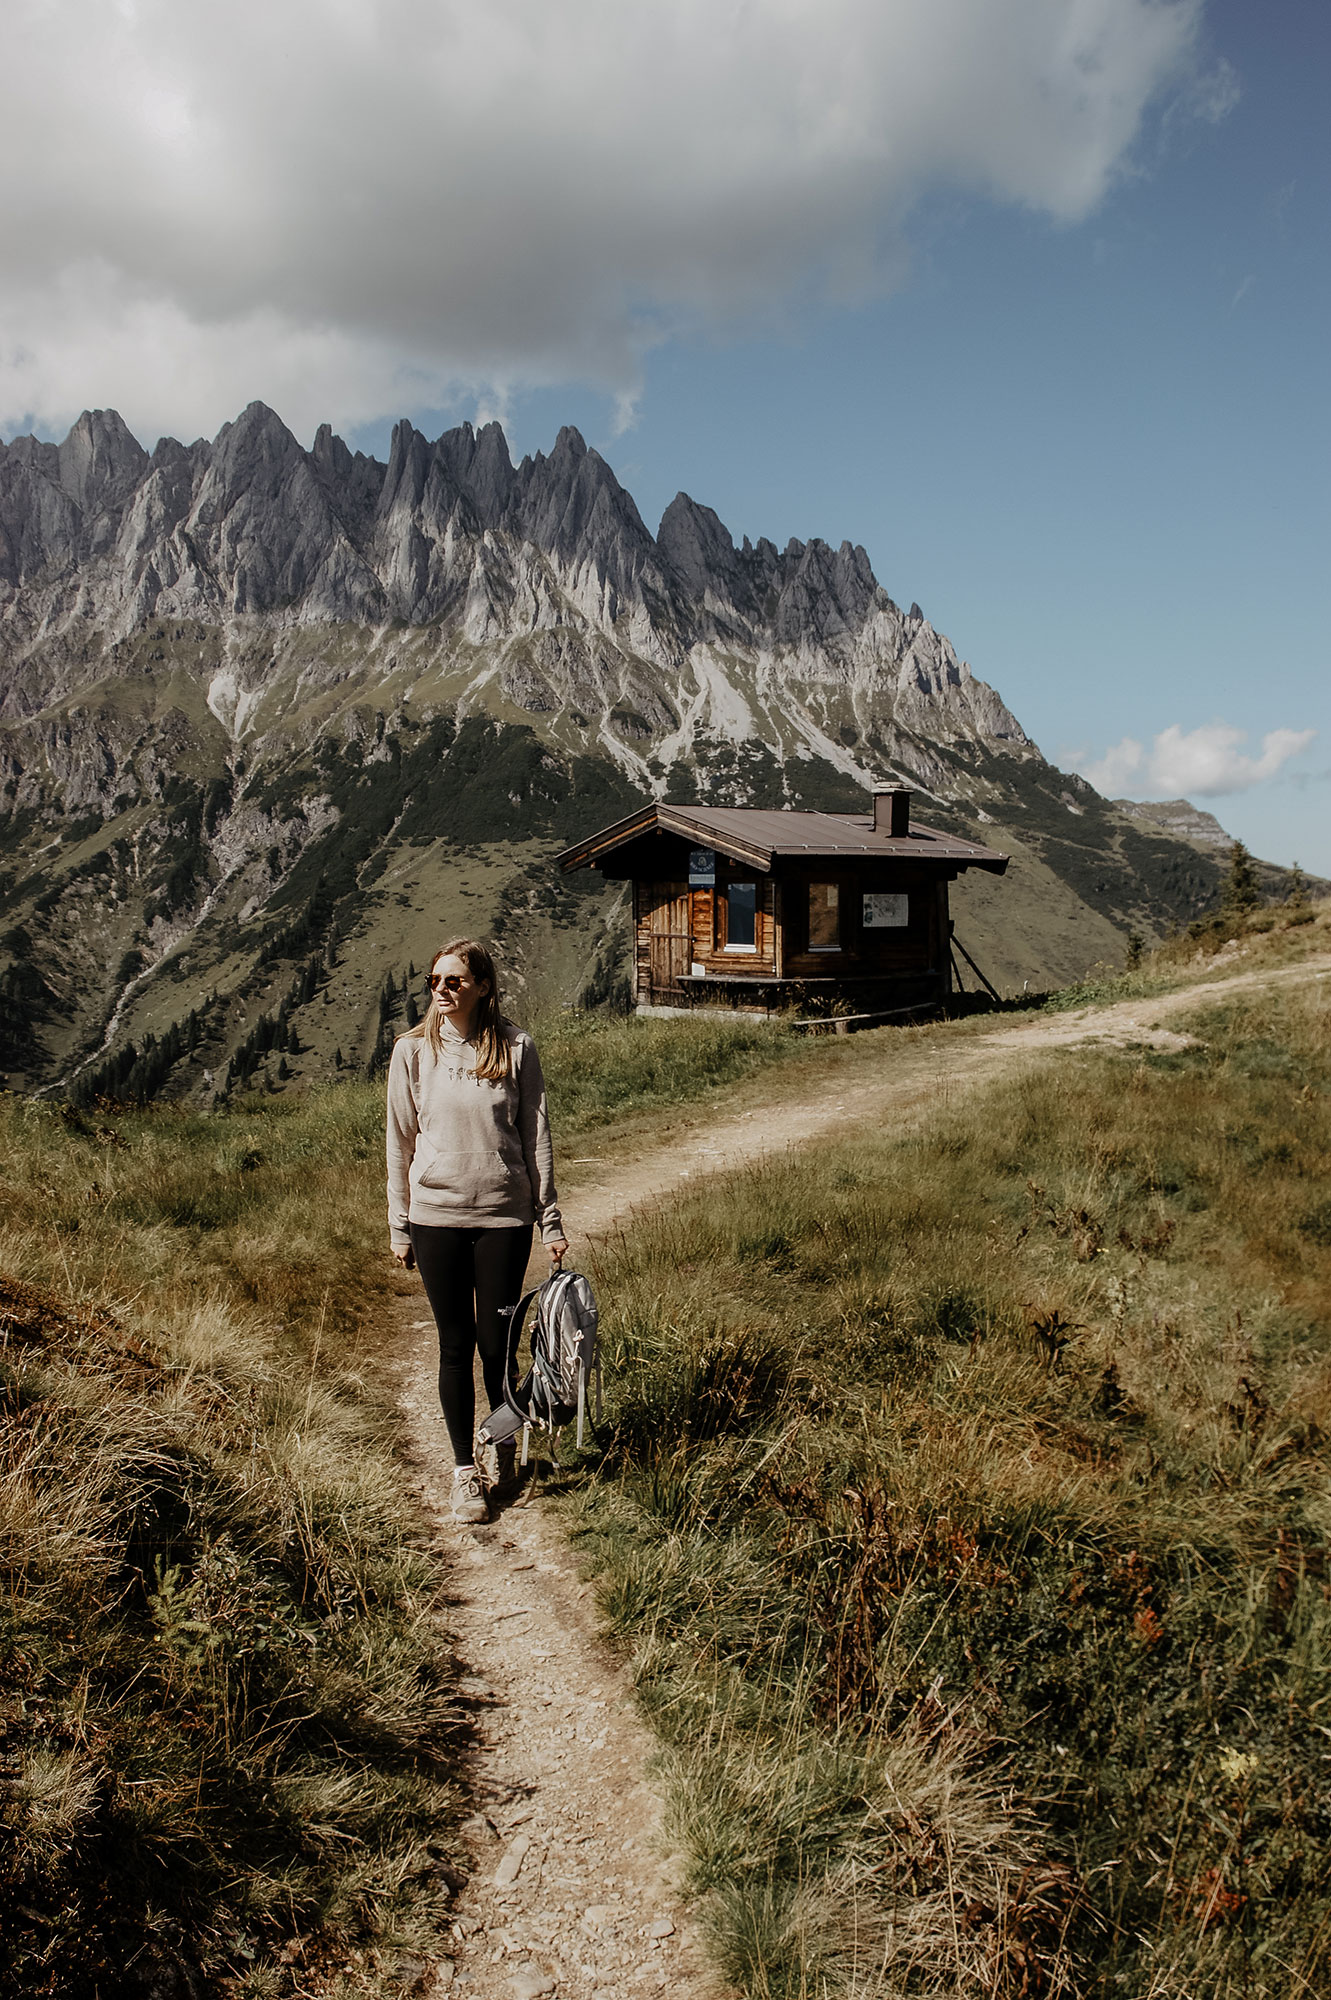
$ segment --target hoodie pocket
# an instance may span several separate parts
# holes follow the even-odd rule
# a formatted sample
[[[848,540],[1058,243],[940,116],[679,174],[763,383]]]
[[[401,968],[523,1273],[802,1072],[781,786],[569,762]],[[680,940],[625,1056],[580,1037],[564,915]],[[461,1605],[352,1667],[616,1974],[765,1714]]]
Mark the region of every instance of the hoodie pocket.
[[[413,1163],[411,1179],[419,1189],[447,1194],[461,1204],[482,1203],[509,1189],[514,1171],[497,1149],[440,1152],[432,1148],[422,1157],[419,1152]]]

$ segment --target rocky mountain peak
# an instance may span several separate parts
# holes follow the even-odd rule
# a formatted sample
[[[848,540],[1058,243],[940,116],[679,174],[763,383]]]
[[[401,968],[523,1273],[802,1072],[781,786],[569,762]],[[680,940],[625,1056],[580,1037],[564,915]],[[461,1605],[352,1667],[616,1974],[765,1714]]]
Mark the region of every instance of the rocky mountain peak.
[[[433,449],[456,490],[469,499],[482,526],[495,527],[504,524],[514,488],[514,470],[503,428],[496,420],[476,430],[468,423],[442,435]]]
[[[208,469],[212,483],[228,494],[244,492],[255,495],[278,492],[282,484],[308,462],[294,435],[272,409],[257,400],[251,403],[234,422],[223,425],[213,445]]]
[[[401,505],[416,510],[422,501],[432,461],[431,447],[425,437],[405,418],[393,425],[389,457],[380,493],[380,513],[387,516]]]
[[[175,466],[188,463],[193,455],[179,440],[169,435],[163,435],[156,443],[150,459],[150,468],[155,470],[168,466]],[[197,445],[193,449],[196,454],[201,447]]]
[[[334,434],[329,423],[319,425],[311,451],[311,458],[321,473],[332,482],[344,482],[350,478],[353,464],[352,455],[342,438]]]
[[[568,425],[561,429],[551,453],[524,460],[518,471],[514,500],[507,525],[518,535],[554,557],[573,574],[596,578],[608,593],[607,608],[613,619],[624,599],[638,596],[646,573],[654,579],[659,568],[655,544],[633,500],[599,452],[588,448],[578,430]]]
[[[685,589],[700,600],[719,583],[729,585],[734,583],[740,566],[732,536],[713,509],[699,504],[681,490],[663,513],[656,537],[658,548]]]
[[[142,480],[150,460],[117,411],[84,411],[57,450],[58,478],[63,491],[87,514],[112,506],[126,498]]]

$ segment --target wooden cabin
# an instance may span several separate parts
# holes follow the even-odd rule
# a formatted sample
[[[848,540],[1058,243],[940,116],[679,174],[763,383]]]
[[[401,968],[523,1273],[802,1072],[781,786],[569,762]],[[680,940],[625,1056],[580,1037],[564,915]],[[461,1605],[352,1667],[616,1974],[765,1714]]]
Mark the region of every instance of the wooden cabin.
[[[565,869],[589,866],[633,885],[636,950],[634,988],[638,1012],[686,1011],[705,1004],[767,1014],[793,1007],[804,1014],[887,1016],[940,1006],[953,990],[948,883],[967,867],[1003,874],[1009,857],[911,821],[911,791],[900,788],[874,794],[871,812],[828,813],[655,803],[567,849],[558,859]]]

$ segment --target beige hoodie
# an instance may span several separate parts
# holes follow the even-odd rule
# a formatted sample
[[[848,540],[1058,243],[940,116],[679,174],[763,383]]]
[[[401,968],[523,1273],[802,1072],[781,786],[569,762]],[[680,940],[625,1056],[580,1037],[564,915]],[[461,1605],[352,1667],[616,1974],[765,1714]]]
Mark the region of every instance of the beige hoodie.
[[[544,1081],[536,1046],[524,1032],[505,1022],[514,1057],[511,1076],[494,1082],[475,1077],[476,1049],[444,1024],[443,1047],[437,1059],[425,1037],[404,1035],[395,1042],[388,1078],[387,1119],[388,1210],[392,1247],[397,1251],[409,1245],[408,1222],[453,1228],[500,1227],[539,1223],[543,1242],[560,1241],[563,1229],[553,1178],[553,1157]]]

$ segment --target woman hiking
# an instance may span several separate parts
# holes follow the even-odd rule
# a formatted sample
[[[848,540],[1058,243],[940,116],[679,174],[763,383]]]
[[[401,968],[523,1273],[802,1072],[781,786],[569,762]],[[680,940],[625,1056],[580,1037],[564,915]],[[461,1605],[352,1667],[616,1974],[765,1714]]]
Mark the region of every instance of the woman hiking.
[[[418,1269],[439,1331],[439,1396],[455,1462],[451,1511],[461,1523],[489,1519],[486,1483],[475,1461],[473,1359],[478,1349],[491,1408],[503,1401],[509,1320],[502,1309],[519,1300],[535,1223],[554,1266],[568,1251],[556,1195],[544,1080],[535,1044],[501,1013],[495,965],[486,947],[466,937],[445,943],[430,965],[431,1002],[422,1022],[396,1039],[390,1064],[387,1099],[388,1206],[391,1250],[399,1266]],[[515,1447],[511,1441],[497,1447],[499,1486],[513,1481]]]

